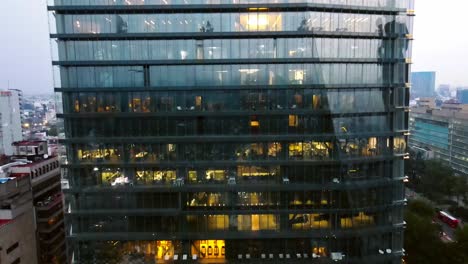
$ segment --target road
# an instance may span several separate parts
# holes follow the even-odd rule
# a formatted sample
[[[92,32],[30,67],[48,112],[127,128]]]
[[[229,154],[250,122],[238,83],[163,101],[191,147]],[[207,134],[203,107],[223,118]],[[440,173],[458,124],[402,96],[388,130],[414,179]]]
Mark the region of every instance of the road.
[[[455,233],[456,229],[454,229],[449,226],[438,219],[435,219],[434,222],[439,224],[441,225],[443,234],[441,236],[442,241],[448,242],[452,242],[455,241]],[[405,191],[405,195],[408,200],[415,199],[423,200],[435,206],[435,203],[420,194],[415,192],[408,188],[407,187]]]
[[[441,240],[445,242],[454,242],[455,240],[455,233],[456,229],[454,229],[449,226],[438,219],[436,219],[435,222],[441,225],[442,229],[442,231]]]

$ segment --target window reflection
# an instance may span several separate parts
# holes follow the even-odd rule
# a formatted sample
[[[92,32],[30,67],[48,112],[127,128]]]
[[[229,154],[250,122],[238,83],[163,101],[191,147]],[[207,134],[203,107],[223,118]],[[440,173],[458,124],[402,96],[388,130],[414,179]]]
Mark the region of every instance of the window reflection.
[[[223,1],[219,0],[55,0],[53,4],[57,6],[64,5],[116,5],[116,6],[123,5],[182,5],[205,4],[209,5],[228,4],[237,4],[241,3],[245,4],[286,3],[328,3],[336,5],[353,6],[366,7],[407,8],[409,3],[405,0],[382,0],[360,1],[329,0],[273,0],[269,1],[259,0],[227,0]]]
[[[144,74],[142,69],[131,70],[130,67],[73,67],[61,68],[61,88],[70,88],[143,87],[147,85],[154,87],[203,86],[223,86],[292,85],[296,84],[313,85],[347,86],[378,85],[393,83],[402,84],[397,80],[383,79],[382,72],[384,67],[389,68],[395,67],[399,72],[405,64],[396,64],[392,66],[388,63],[376,64],[355,64],[351,63],[331,64],[321,63],[323,64],[279,64],[251,65],[188,65],[166,66],[149,66],[149,74]],[[205,107],[216,110],[222,109],[227,102],[218,100],[224,95],[228,95],[228,92],[206,92],[207,97],[202,101]],[[311,94],[304,100],[313,100],[313,106],[317,109],[323,108],[328,95],[337,96],[335,89],[329,93],[323,90],[318,93]],[[259,108],[265,107],[265,95],[242,96],[247,106],[258,104]],[[283,104],[272,104],[268,106],[280,109],[285,109],[287,103],[291,104],[290,108],[300,107],[301,99],[297,95],[293,100],[287,101]],[[173,111],[175,100],[168,97],[161,96],[159,102],[161,108]],[[99,72],[108,75],[105,83],[95,76]],[[368,97],[371,101],[365,103],[379,104],[378,98]],[[284,97],[277,97],[278,100],[287,100],[288,96]],[[196,102],[190,100],[192,105],[186,107],[193,107]],[[143,101],[146,97],[136,97]],[[343,90],[341,94],[347,94]],[[279,93],[284,91],[275,91]]]
[[[189,13],[171,14],[146,14],[94,15],[65,15],[59,14],[57,20],[59,24],[58,33],[86,33],[93,34],[110,33],[177,32],[197,32],[201,33],[222,32],[267,31],[321,31],[344,32],[358,32],[379,33],[378,25],[394,23],[395,16],[363,14],[333,13],[320,12],[250,12],[246,13],[229,13],[193,14]],[[401,34],[407,34],[408,30],[394,26],[391,32],[385,32],[388,34],[393,32]],[[402,20],[404,16],[398,16],[396,20]]]
[[[108,41],[104,40],[96,41],[58,41],[60,60],[64,61],[141,60],[196,60],[235,59],[243,58],[250,59],[304,58],[329,58],[346,60],[353,59],[387,59],[396,58],[403,59],[407,57],[406,53],[393,54],[389,53],[382,58],[381,49],[391,50],[392,41],[375,39],[344,39],[322,38],[278,38],[276,39],[220,39],[190,40],[128,40]],[[301,83],[308,73],[300,69],[290,72],[290,79],[297,84]],[[99,83],[109,86],[114,82],[109,73],[99,73]],[[226,78],[225,71],[219,70],[217,79],[221,82]],[[395,40],[395,45],[402,46],[405,42]]]

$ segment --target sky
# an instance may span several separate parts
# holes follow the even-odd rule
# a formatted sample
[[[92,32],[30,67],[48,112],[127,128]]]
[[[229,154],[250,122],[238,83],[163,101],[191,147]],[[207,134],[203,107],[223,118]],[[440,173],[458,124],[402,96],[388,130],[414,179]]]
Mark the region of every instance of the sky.
[[[47,94],[53,92],[53,81],[50,54],[50,45],[48,33],[48,17],[46,7],[46,0],[2,0],[2,9],[0,23],[0,90],[8,88],[22,89],[26,94]],[[437,84],[450,84],[454,86],[468,86],[468,40],[466,16],[466,10],[468,10],[468,0],[416,0],[416,14],[414,28],[413,59],[413,71],[437,71]]]

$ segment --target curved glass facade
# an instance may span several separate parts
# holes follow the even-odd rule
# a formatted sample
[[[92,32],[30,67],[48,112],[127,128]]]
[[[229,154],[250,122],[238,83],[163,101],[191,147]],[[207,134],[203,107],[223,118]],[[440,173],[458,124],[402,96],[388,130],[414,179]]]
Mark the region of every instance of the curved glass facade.
[[[200,263],[258,263],[266,261],[307,263],[314,259],[344,263],[401,263],[403,235],[403,210],[404,202],[403,169],[408,131],[408,75],[411,59],[412,3],[403,0],[359,1],[342,0],[324,1],[195,1],[145,0],[111,1],[103,0],[69,1],[61,0],[48,7],[56,30],[51,34],[56,52],[53,56],[56,90],[60,95],[61,113],[65,126],[65,138],[61,140],[68,152],[64,166],[69,187],[66,191],[66,212],[69,258],[75,263],[151,263],[194,261]]]

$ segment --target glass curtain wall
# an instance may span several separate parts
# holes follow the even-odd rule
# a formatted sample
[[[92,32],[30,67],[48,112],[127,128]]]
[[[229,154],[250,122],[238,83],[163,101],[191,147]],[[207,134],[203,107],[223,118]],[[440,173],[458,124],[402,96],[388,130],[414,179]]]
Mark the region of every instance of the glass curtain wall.
[[[154,1],[60,0],[49,5],[53,26],[51,37],[56,49],[53,58],[56,91],[60,99],[60,118],[64,119],[65,137],[61,142],[68,153],[63,163],[69,185],[65,192],[69,259],[74,263],[93,263],[97,260],[107,263],[139,262],[152,263],[194,261],[198,263],[234,263],[238,261],[257,263],[262,260],[307,262],[314,258],[345,263],[371,263],[400,264],[403,253],[403,209],[404,203],[403,160],[407,155],[409,74],[411,53],[412,3],[403,0],[357,1],[346,0],[242,1]]]

